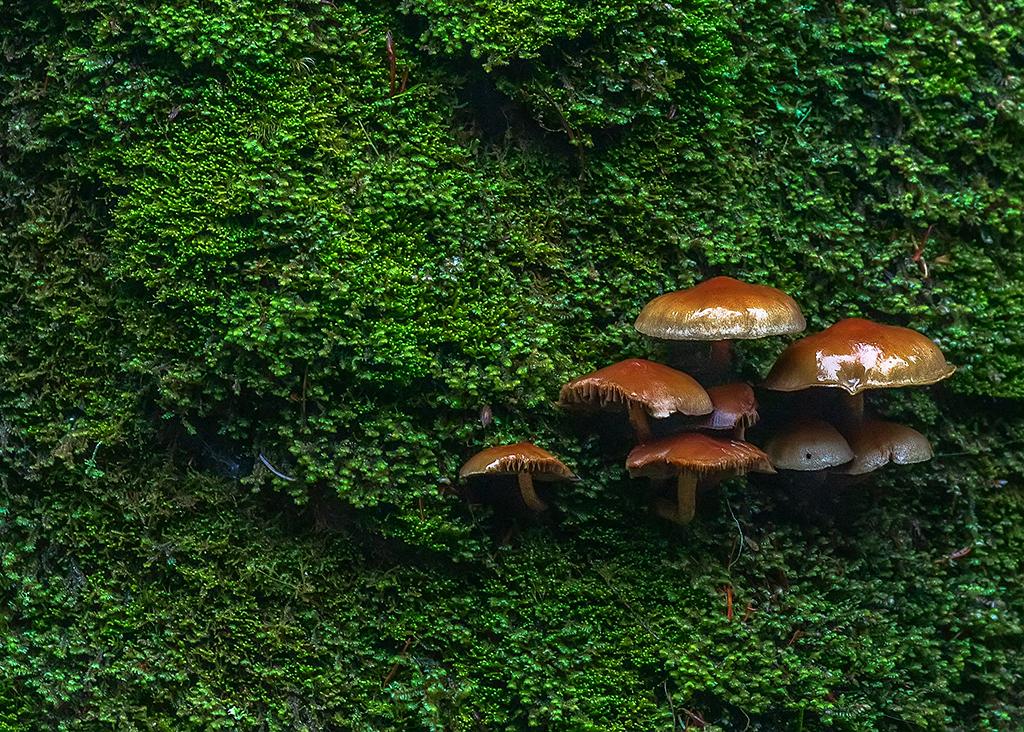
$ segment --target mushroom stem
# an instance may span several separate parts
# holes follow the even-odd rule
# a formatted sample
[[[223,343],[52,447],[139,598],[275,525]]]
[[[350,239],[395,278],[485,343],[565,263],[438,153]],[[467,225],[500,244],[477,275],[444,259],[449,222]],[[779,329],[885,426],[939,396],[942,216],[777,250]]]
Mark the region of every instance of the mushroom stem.
[[[739,441],[745,441],[745,424],[741,421],[736,423],[733,429],[733,439]]]
[[[660,500],[655,503],[655,512],[661,517],[681,525],[685,525],[691,522],[695,514],[697,479],[696,474],[688,471],[682,471],[677,478],[677,500],[674,504],[670,501]]]
[[[539,512],[545,511],[548,507],[539,497],[534,488],[532,476],[529,473],[521,472],[517,474],[518,486],[522,497],[527,507],[534,511]]]
[[[711,341],[710,356],[709,361],[712,368],[719,372],[726,372],[731,368],[732,354],[732,340],[730,339]]]
[[[695,514],[697,479],[696,474],[688,471],[680,472],[677,482],[677,509],[676,522],[685,525],[692,521]]]
[[[864,394],[862,391],[852,395],[843,393],[841,400],[844,418],[852,425],[858,425],[863,421],[864,415]]]
[[[652,434],[649,417],[641,404],[630,402],[628,409],[628,414],[630,423],[635,433],[638,444],[642,444],[651,440]]]

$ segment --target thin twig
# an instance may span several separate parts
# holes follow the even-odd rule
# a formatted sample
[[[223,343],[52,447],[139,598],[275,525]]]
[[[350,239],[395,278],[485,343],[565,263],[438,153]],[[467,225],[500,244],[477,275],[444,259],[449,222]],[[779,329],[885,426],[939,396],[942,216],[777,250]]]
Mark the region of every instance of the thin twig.
[[[296,478],[286,475],[274,467],[264,455],[260,451],[258,458],[262,464],[276,476],[284,480],[291,482],[296,481]]]
[[[731,570],[731,568],[739,559],[742,554],[745,540],[741,525],[732,509],[728,496],[726,496],[727,507],[733,520],[736,525],[739,535],[739,547],[735,557],[730,560],[727,566],[727,570]]]
[[[674,702],[668,688],[667,679],[663,681],[663,689],[671,711],[673,722],[673,732],[678,725],[679,721]]]
[[[359,125],[372,149],[379,159],[380,153],[369,134],[365,128],[361,120],[356,119],[357,125]]]
[[[400,660],[395,662],[391,669],[382,681],[382,687],[386,687],[393,679],[397,673],[400,665]],[[413,636],[409,636],[407,639],[403,648],[399,654],[400,659],[406,655],[413,641]]]
[[[966,546],[949,554],[934,560],[933,563],[951,562],[969,555],[973,551],[973,547],[969,546]]]

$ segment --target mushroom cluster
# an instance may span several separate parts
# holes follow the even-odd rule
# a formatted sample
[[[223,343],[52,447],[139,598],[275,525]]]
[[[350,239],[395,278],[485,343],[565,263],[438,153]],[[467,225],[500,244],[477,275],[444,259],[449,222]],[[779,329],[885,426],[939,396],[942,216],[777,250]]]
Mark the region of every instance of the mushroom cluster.
[[[663,294],[648,302],[634,323],[637,331],[661,341],[711,343],[699,367],[706,384],[680,370],[642,358],[627,359],[574,379],[561,388],[558,405],[575,413],[625,412],[636,442],[625,461],[629,476],[651,480],[654,514],[680,525],[693,520],[699,487],[712,487],[724,479],[752,472],[794,475],[821,485],[833,475],[848,483],[889,463],[901,465],[925,461],[933,457],[928,439],[915,429],[865,415],[864,390],[935,384],[955,372],[933,341],[916,331],[857,318],[843,319],[825,330],[794,341],[781,353],[761,387],[783,393],[832,388],[842,394],[830,410],[812,410],[813,399],[795,399],[793,414],[767,430],[759,445],[746,440],[746,430],[759,423],[758,401],[752,385],[731,380],[732,341],[798,334],[807,327],[798,303],[779,289],[718,276],[688,289]],[[533,480],[578,480],[574,473],[556,457],[529,442],[488,448],[470,458],[460,472],[460,478],[515,474],[518,499],[532,513],[548,507],[534,489]]]

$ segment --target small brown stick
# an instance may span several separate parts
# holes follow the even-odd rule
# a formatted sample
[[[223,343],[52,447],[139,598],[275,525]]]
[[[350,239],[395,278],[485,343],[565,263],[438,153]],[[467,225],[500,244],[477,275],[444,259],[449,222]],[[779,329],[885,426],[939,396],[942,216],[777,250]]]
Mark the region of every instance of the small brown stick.
[[[733,593],[731,585],[725,585],[723,588],[726,598],[726,618],[731,621],[734,617],[733,606]]]
[[[706,727],[707,723],[700,714],[697,713],[685,708],[682,708],[686,714],[689,719],[693,721],[698,728]],[[689,727],[688,722],[684,729]]]
[[[673,731],[678,724],[678,717],[673,699],[667,685],[667,680],[665,680],[662,685],[667,701],[668,701],[673,721]]]
[[[394,678],[400,666],[400,661],[396,661],[382,682],[382,687],[386,687]],[[413,637],[409,635],[399,655],[400,657],[404,657],[410,648],[413,641]]]
[[[392,32],[388,30],[385,36],[387,58],[388,56],[390,78],[389,83],[389,96],[394,96],[396,91],[397,63],[397,57],[395,51]]]
[[[917,263],[921,269],[923,278],[926,279],[929,277],[929,271],[927,263],[923,256],[924,249],[931,235],[934,225],[933,223],[928,228],[923,239],[920,244],[916,246],[915,250],[911,258],[913,262]]]
[[[938,559],[934,560],[934,563],[951,562],[969,555],[972,551],[974,547],[967,546],[953,552]]]

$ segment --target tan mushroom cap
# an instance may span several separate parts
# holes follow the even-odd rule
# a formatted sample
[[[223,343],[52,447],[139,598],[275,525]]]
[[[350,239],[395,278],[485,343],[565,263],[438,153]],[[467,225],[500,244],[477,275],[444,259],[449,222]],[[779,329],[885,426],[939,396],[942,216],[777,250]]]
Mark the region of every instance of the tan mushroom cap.
[[[755,424],[759,418],[756,399],[753,389],[746,383],[731,383],[708,388],[707,392],[712,401],[713,411],[691,425],[698,428],[716,430],[728,430],[738,426],[749,427]]]
[[[848,463],[854,458],[854,451],[836,428],[824,421],[807,417],[791,424],[772,436],[766,443],[764,448],[775,468],[784,470],[805,471],[820,471]]]
[[[729,277],[715,277],[688,289],[667,293],[653,299],[642,310],[635,323],[636,330],[651,337],[667,340],[711,341],[735,339],[751,339],[802,332],[807,326],[798,304],[788,295],[773,287],[745,283]]]
[[[461,467],[459,475],[460,479],[483,475],[505,475],[527,473],[537,479],[550,481],[563,480],[575,481],[579,478],[563,463],[549,452],[529,442],[522,442],[513,444],[496,446],[484,449],[473,456]]]
[[[630,359],[612,365],[571,381],[560,390],[559,403],[565,407],[606,408],[628,408],[630,404],[639,404],[650,417],[663,418],[677,412],[687,415],[702,415],[712,412],[712,402],[704,388],[688,374],[658,363],[642,359]]]
[[[927,438],[919,432],[905,425],[869,418],[850,430],[848,435],[849,443],[854,453],[854,460],[839,472],[852,475],[859,475],[871,472],[891,462],[900,465],[912,464],[930,460],[933,456],[932,448]]]
[[[868,389],[929,385],[948,378],[956,369],[948,364],[939,348],[926,336],[908,328],[881,324],[858,318],[850,318],[838,322],[827,329],[794,342],[783,352],[772,368],[764,384],[766,388],[781,391],[796,391],[812,387],[842,388],[852,395]]]
[[[774,472],[767,455],[755,446],[745,442],[712,437],[698,433],[682,433],[637,446],[628,454],[626,466],[631,477],[670,478],[684,471],[700,475],[722,474],[741,475],[751,471],[770,473]]]

